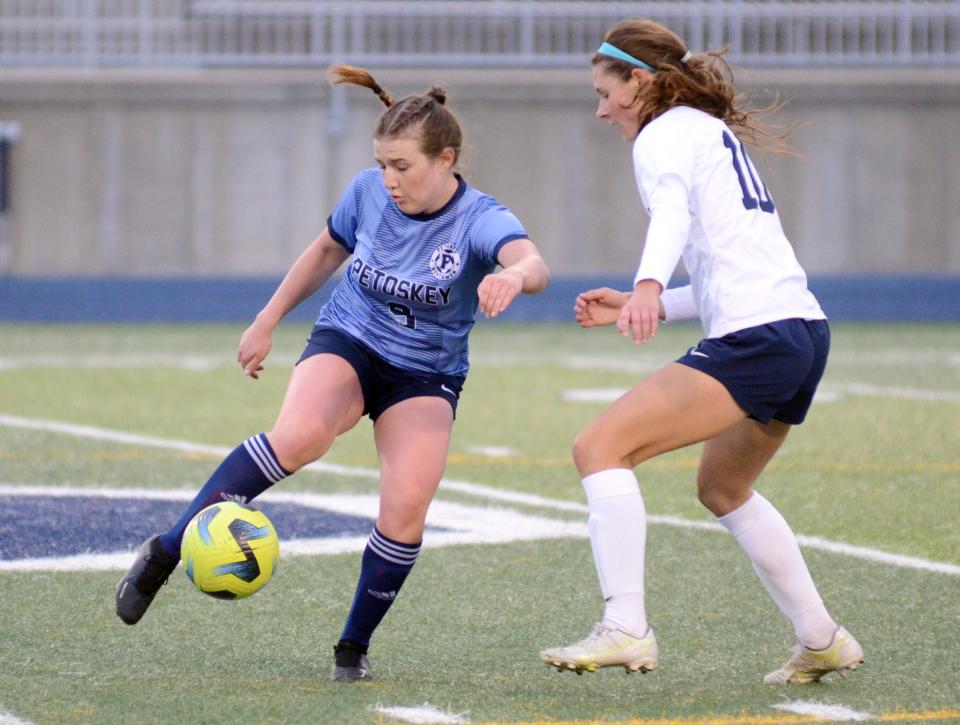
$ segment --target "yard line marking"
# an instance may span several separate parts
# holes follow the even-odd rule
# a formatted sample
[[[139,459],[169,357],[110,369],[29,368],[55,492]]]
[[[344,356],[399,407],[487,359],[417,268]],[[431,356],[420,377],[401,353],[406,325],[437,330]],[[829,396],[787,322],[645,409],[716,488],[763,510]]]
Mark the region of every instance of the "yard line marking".
[[[821,716],[791,715],[745,715],[741,716],[713,716],[689,718],[632,719],[611,721],[605,720],[566,720],[562,721],[544,720],[506,723],[492,721],[473,725],[793,725],[803,723],[821,723],[830,721]],[[930,722],[960,718],[960,710],[945,710],[912,712],[904,711],[874,715],[873,720],[888,722]]]
[[[604,388],[600,389],[572,389],[564,391],[562,395],[562,399],[569,402],[610,403],[617,399],[628,391],[624,388]]]
[[[934,364],[939,365],[960,366],[960,352],[931,349],[905,350],[870,350],[862,352],[839,350],[830,352],[830,363],[841,363],[847,365],[879,367],[884,366],[906,366],[913,367]]]
[[[228,355],[209,353],[145,355],[137,353],[92,353],[70,356],[45,353],[27,353],[20,355],[0,355],[0,371],[28,368],[73,368],[106,369],[156,367],[168,367],[197,371],[207,371],[235,365],[235,360]],[[601,370],[631,374],[648,373],[671,362],[674,358],[669,354],[650,353],[639,356],[613,352],[598,356],[535,352],[508,354],[477,351],[471,355],[474,368],[551,364],[575,370]],[[868,353],[840,350],[830,352],[831,364],[861,367],[885,367],[896,366],[915,367],[935,364],[941,366],[960,367],[960,353],[933,349],[920,349],[915,351],[897,350],[872,350]],[[270,361],[279,365],[289,365],[296,361],[299,352],[273,350]]]
[[[518,456],[519,452],[506,446],[483,445],[472,445],[467,447],[468,452],[488,457],[500,458],[513,457]]]
[[[37,420],[0,414],[0,425],[53,432],[124,443],[225,456],[231,449],[225,447],[202,445],[184,441],[139,435],[88,426]],[[956,576],[960,576],[960,565],[931,561],[916,557],[894,554],[871,548],[835,542],[813,536],[797,535],[798,542],[805,547],[888,565]],[[529,505],[536,507],[588,514],[589,508],[583,504],[497,489],[480,484],[443,478],[440,484],[441,488],[492,500]],[[318,461],[303,467],[306,470],[379,480],[379,471]],[[720,524],[708,521],[698,521],[669,516],[649,515],[648,522],[684,528],[717,531],[726,531]]]
[[[20,357],[0,356],[0,371],[35,368],[47,368],[130,369],[150,367],[166,367],[203,372],[236,365],[236,361],[227,356],[219,355],[159,355],[119,354],[115,355],[101,354],[70,356],[37,354]]]
[[[193,453],[199,453],[222,457],[234,450],[229,447],[200,444],[182,440],[161,438],[130,433],[91,426],[40,420],[0,414],[0,425],[17,428],[50,432],[112,442]],[[373,469],[365,469],[319,462],[304,467],[305,469],[358,477],[379,478],[379,472]]]
[[[836,389],[856,395],[894,398],[895,399],[918,400],[940,402],[949,402],[960,403],[960,392],[945,390],[932,390],[900,387],[894,386],[882,386],[859,383],[845,383],[825,386],[830,390]]]
[[[425,702],[422,706],[414,707],[401,706],[397,707],[389,707],[377,706],[372,708],[377,712],[402,721],[420,724],[442,724],[465,725],[469,722],[459,714],[448,713]]]
[[[833,542],[819,537],[803,535],[796,535],[797,542],[803,547],[827,552],[840,554],[869,561],[898,567],[915,569],[955,576],[960,576],[960,566],[941,562],[935,562],[916,557],[894,554],[866,547]]]
[[[855,396],[876,397],[920,401],[960,403],[960,392],[949,390],[935,390],[874,385],[859,383],[826,383],[817,391],[815,402],[835,402],[851,395]],[[627,388],[597,388],[595,389],[570,389],[562,392],[562,399],[569,402],[602,403],[611,403],[627,392]]]
[[[811,715],[834,721],[864,721],[871,720],[872,716],[868,713],[857,711],[841,705],[830,705],[821,703],[802,701],[774,704],[773,708],[802,715]]]
[[[32,725],[31,722],[17,717],[10,712],[0,711],[0,725]]]

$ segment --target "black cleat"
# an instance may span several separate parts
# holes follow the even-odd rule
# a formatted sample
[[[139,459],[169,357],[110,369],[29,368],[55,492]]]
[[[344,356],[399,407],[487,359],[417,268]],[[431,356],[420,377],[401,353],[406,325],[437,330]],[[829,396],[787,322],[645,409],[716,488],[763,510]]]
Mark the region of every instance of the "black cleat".
[[[367,647],[348,640],[341,640],[334,648],[334,663],[331,674],[331,680],[335,682],[351,682],[372,679],[370,664],[367,656]]]
[[[142,617],[153,600],[160,587],[165,583],[178,564],[178,560],[168,555],[160,546],[159,535],[155,535],[144,542],[139,549],[137,558],[125,577],[119,582],[116,593],[116,614],[128,625],[136,624]]]

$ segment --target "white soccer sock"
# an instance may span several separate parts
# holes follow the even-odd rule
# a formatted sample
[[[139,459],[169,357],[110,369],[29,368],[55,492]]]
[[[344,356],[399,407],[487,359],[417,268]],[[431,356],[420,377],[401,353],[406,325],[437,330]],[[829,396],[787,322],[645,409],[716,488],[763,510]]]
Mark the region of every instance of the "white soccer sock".
[[[644,503],[634,473],[628,469],[612,469],[587,476],[582,482],[588,499],[590,512],[588,526],[593,553],[602,593],[606,602],[604,621],[635,637],[643,637],[648,631],[644,597],[644,582],[646,519]]]
[[[739,508],[718,519],[733,535],[749,557],[762,583],[779,608],[793,623],[798,640],[810,649],[821,649],[829,646],[837,625],[827,612],[806,565],[795,536],[786,521],[773,505],[755,491],[751,498]]]

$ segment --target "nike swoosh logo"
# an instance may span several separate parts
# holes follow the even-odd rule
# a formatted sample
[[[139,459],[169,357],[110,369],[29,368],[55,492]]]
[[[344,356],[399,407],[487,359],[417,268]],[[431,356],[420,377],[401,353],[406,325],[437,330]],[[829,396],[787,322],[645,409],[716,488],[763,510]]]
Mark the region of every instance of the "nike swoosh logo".
[[[710,356],[695,349],[690,351],[690,355],[699,357],[708,358]]]
[[[456,394],[454,391],[444,384],[441,384],[441,389],[450,394],[455,396]]]

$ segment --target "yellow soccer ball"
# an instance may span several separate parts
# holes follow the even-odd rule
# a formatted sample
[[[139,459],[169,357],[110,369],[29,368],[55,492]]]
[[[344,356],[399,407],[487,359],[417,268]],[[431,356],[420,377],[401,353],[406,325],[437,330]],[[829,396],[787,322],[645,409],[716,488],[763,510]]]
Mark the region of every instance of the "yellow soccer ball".
[[[262,588],[270,579],[278,566],[279,542],[275,529],[264,513],[249,506],[233,502],[222,502],[210,506],[197,513],[187,527],[181,545],[181,557],[188,577],[200,591],[219,599],[236,599],[248,597]]]

